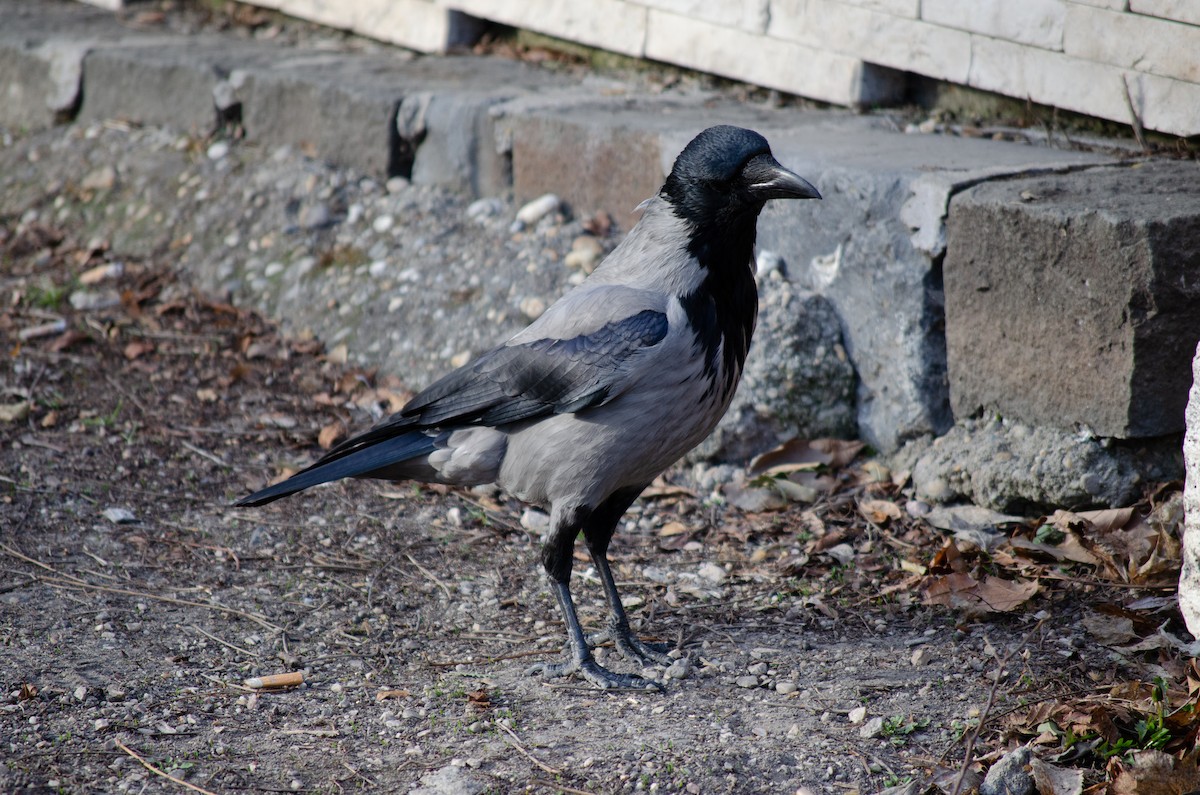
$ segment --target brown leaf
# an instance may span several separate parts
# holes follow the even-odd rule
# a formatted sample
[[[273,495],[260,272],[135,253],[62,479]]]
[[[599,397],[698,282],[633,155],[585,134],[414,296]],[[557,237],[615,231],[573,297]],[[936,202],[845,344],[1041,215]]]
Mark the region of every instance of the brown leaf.
[[[882,525],[894,520],[901,518],[902,514],[900,507],[890,500],[867,499],[861,501],[858,506],[861,515],[873,524]]]
[[[839,468],[847,465],[853,461],[865,446],[864,442],[833,439],[818,439],[810,442],[810,446],[831,456],[830,467]]]
[[[155,346],[152,342],[145,340],[135,340],[128,343],[123,350],[123,354],[127,360],[135,360],[144,355],[154,352]]]
[[[966,573],[953,573],[945,576],[929,578],[925,587],[925,599],[928,604],[939,604],[971,613],[1011,612],[1037,593],[1039,587],[1036,580],[1012,581],[989,575],[982,581],[978,581]]]
[[[1158,750],[1136,751],[1126,760],[1121,757],[1113,757],[1109,764],[1109,773],[1112,779],[1110,792],[1114,795],[1184,795],[1200,789],[1200,773],[1194,760],[1182,760]]]
[[[1083,770],[1063,768],[1053,765],[1034,756],[1030,761],[1032,775],[1039,795],[1081,795],[1083,788]]]
[[[318,435],[318,443],[322,449],[328,450],[334,446],[334,444],[346,435],[346,428],[344,423],[339,420],[337,420],[321,428]]]
[[[57,352],[65,351],[91,339],[87,334],[75,329],[70,329],[54,339],[47,347],[50,351]]]
[[[817,449],[807,440],[793,439],[753,459],[747,470],[747,475],[753,477],[762,474],[784,474],[801,470],[811,470],[831,464],[834,460],[832,455]]]

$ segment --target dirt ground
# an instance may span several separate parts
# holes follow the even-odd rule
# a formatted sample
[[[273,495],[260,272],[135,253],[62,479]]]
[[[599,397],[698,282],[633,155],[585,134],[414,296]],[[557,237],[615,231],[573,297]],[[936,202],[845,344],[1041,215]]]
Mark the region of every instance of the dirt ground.
[[[233,510],[230,502],[404,401],[404,384],[350,367],[318,340],[283,338],[265,319],[192,289],[172,268],[171,255],[133,258],[34,203],[0,211],[0,792],[623,792],[969,792],[1004,753],[1029,743],[1039,792],[1143,792],[1150,779],[1197,788],[1195,710],[1200,673],[1182,650],[1173,597],[1180,527],[1178,484],[1152,484],[1143,502],[1127,512],[1039,517],[1003,524],[957,512],[958,534],[908,494],[905,476],[846,446],[784,451],[781,467],[747,487],[789,499],[746,499],[746,488],[699,492],[684,470],[673,472],[634,508],[612,548],[615,569],[639,633],[675,644],[684,660],[659,692],[601,692],[576,681],[543,681],[524,670],[559,654],[564,634],[537,562],[539,518],[502,494],[376,483],[338,483],[261,509]],[[574,584],[584,623],[597,628],[605,615],[598,582],[581,556]],[[248,687],[247,678],[295,672],[303,683],[281,688]],[[629,666],[602,648],[597,654],[619,671]],[[103,199],[66,184],[82,204]]]

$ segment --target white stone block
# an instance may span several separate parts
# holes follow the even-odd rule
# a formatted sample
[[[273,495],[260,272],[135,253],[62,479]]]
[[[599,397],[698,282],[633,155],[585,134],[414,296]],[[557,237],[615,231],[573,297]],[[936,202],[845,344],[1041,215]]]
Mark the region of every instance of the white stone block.
[[[648,18],[645,57],[677,64],[828,102],[845,105],[869,104],[896,100],[903,91],[903,81],[889,70],[874,69],[857,58],[774,38],[760,36],[650,9]]]
[[[968,84],[974,87],[1065,109],[1109,119],[1128,119],[1122,84],[1123,70],[1024,45],[983,36],[973,36],[972,41],[972,60]]]
[[[817,49],[828,49],[858,57],[871,63],[960,83],[966,80],[971,58],[971,38],[969,33],[887,14],[837,0],[786,0],[774,7],[768,32],[771,36],[798,42]]]
[[[1183,547],[1183,564],[1178,593],[1180,608],[1188,628],[1193,636],[1200,640],[1200,346],[1192,365],[1194,378],[1186,411],[1186,430],[1183,448],[1185,463],[1185,489],[1184,493],[1185,527]]]
[[[1067,54],[1089,60],[1200,84],[1200,26],[1191,25],[1137,14],[1121,13],[1083,6],[1073,6],[1067,13],[1063,48]]]
[[[1063,27],[1067,4],[1065,0],[934,0],[923,0],[920,17],[928,22],[1052,50],[1062,50]]]
[[[1195,0],[1129,0],[1129,10],[1133,12],[1200,26],[1200,3]]]
[[[1194,136],[1200,134],[1200,84],[1147,74],[1127,75],[1132,101],[1145,128],[1180,136]]]
[[[913,19],[917,19],[920,15],[920,0],[841,0],[845,3],[897,16]]]
[[[423,52],[442,52],[460,42],[453,12],[436,4],[433,0],[254,0],[255,5],[272,8],[292,16],[356,33]]]
[[[762,34],[766,32],[767,24],[771,14],[769,0],[745,0],[745,2],[711,2],[711,0],[629,0],[629,2],[699,20],[736,28],[749,32]]]
[[[559,0],[440,0],[446,5],[475,16],[539,32],[580,43],[635,57],[641,57],[646,33],[647,7],[622,0],[586,0],[566,2]]]
[[[1119,11],[1123,11],[1127,10],[1128,0],[1068,0],[1073,4],[1079,4]]]

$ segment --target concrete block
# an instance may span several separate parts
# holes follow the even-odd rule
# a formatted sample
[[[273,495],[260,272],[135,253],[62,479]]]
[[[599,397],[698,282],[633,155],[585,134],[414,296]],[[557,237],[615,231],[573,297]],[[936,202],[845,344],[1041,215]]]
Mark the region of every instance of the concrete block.
[[[566,3],[555,0],[444,0],[447,5],[471,15],[539,32],[634,57],[642,57],[646,31],[647,7],[622,0],[592,0]]]
[[[672,14],[651,10],[648,17],[645,56],[816,99],[843,105],[866,105],[896,101],[903,95],[904,80],[898,72],[866,63],[858,58],[774,37],[764,37]]]
[[[807,0],[803,3],[792,0],[773,13],[769,30],[770,35],[816,48],[858,54],[870,63],[958,82],[966,82],[971,60],[970,34],[911,19],[901,18],[866,7],[837,0]]]
[[[1200,5],[1191,0],[1128,0],[1129,11],[1139,14],[1143,14],[1195,25],[1200,25]],[[1122,5],[1112,5],[1107,7],[1119,10]],[[1110,0],[1112,4],[1119,0]]]
[[[1134,14],[1115,12],[1083,6],[1072,6],[1068,12],[1064,43],[1065,52],[1075,57],[1200,84],[1200,26]]]
[[[272,8],[287,14],[427,53],[443,53],[456,46],[468,45],[476,41],[482,29],[477,21],[432,0],[255,0],[255,5]]]
[[[286,143],[337,164],[350,166],[378,177],[402,173],[426,184],[441,184],[469,191],[498,192],[508,183],[507,164],[496,153],[494,137],[490,132],[489,107],[524,91],[563,84],[557,77],[513,61],[491,60],[483,69],[476,58],[428,57],[408,61],[393,57],[300,52],[276,59],[270,66],[237,75],[242,86],[243,120],[249,137],[275,144]],[[410,138],[400,138],[397,113],[406,104],[412,116],[404,121]]]
[[[1195,638],[1200,639],[1200,347],[1198,347],[1192,362],[1193,381],[1186,410],[1186,431],[1183,444],[1183,453],[1185,464],[1185,482],[1184,497],[1185,527],[1183,543],[1183,562],[1178,592],[1179,604],[1188,629]]]
[[[956,0],[922,0],[921,18],[927,22],[977,33],[995,38],[1052,50],[1061,50],[1068,2],[1064,0],[1022,0],[1016,3],[1009,0],[977,0],[967,3]]]
[[[920,15],[920,0],[841,0],[845,3],[896,16],[912,19],[917,19]]]
[[[972,61],[968,82],[971,86],[1016,97],[1027,97],[1036,102],[1124,123],[1131,122],[1125,91],[1127,86],[1134,107],[1145,128],[1186,137],[1200,132],[1200,85],[1150,74],[1136,73],[1059,53],[1036,49],[983,36],[972,35]]]
[[[107,12],[73,4],[35,4],[13,0],[0,0],[0,107],[0,124],[16,129],[37,130],[70,120],[77,111],[81,95],[82,63],[87,52],[99,43],[119,40],[129,34]]]
[[[145,124],[170,126],[194,134],[206,135],[216,128],[218,121],[214,90],[236,69],[252,63],[269,61],[273,48],[215,37],[198,36],[180,37],[146,36],[131,38],[119,44],[93,48],[84,59],[84,92],[78,118],[85,121],[121,118]]]
[[[1200,164],[1153,161],[1134,167],[1099,168],[1077,173],[982,184],[957,195],[951,203],[944,271],[947,355],[952,406],[958,419],[989,411],[1031,424],[1086,431],[1103,437],[1136,438],[1181,432],[1189,380],[1188,368],[1200,331]]]
[[[1200,134],[1200,84],[1147,74],[1127,74],[1125,79],[1129,87],[1132,103],[1144,127],[1170,134],[1189,136]],[[1128,120],[1128,110],[1124,116],[1113,117],[1119,121]]]
[[[742,3],[715,3],[704,0],[627,0],[632,3],[667,12],[757,34],[765,34],[772,13],[769,0],[752,0]]]

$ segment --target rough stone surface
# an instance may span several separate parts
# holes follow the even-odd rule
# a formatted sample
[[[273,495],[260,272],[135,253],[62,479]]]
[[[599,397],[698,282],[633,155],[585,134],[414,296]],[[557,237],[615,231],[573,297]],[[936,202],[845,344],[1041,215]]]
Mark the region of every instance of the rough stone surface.
[[[1028,747],[1022,746],[1008,753],[991,766],[980,788],[981,795],[1031,795],[1036,791],[1034,779],[1026,769],[1030,762],[1032,755]]]
[[[1200,640],[1200,346],[1198,346],[1193,362],[1192,370],[1194,379],[1186,412],[1187,426],[1183,447],[1186,471],[1184,497],[1185,523],[1183,563],[1179,587],[1179,602],[1187,627],[1194,637]]]
[[[983,183],[955,197],[951,205],[944,272],[947,353],[952,407],[958,419],[991,410],[1027,423],[1084,429],[1101,436],[1125,438],[1149,437],[1181,431],[1189,381],[1189,364],[1200,334],[1200,172],[1200,163],[1153,161],[1133,167],[1098,168],[1070,174]]]
[[[840,322],[830,303],[820,296],[794,287],[777,269],[759,280],[760,308],[758,327],[740,386],[727,414],[712,435],[693,452],[691,459],[708,458],[729,461],[744,461],[791,438],[852,437],[856,435],[854,404],[856,377],[841,342]]]
[[[962,499],[1006,513],[1019,513],[1055,507],[1075,508],[1125,506],[1138,500],[1146,483],[1177,479],[1183,472],[1177,437],[1121,443],[1043,426],[1035,427],[1008,420],[963,421],[924,448],[915,444],[896,457],[902,469],[911,463],[913,482],[921,498],[942,503]]]

